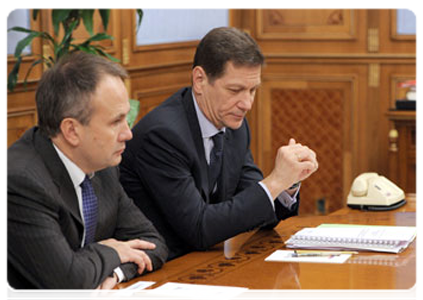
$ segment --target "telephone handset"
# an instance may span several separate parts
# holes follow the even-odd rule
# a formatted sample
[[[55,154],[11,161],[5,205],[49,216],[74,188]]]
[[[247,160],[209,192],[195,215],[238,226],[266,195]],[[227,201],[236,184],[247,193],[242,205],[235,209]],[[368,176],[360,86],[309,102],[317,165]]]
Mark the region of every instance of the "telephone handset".
[[[364,173],[360,175],[353,181],[351,189],[347,199],[347,205],[350,207],[365,210],[391,210],[400,207],[406,203],[404,191],[386,178],[375,173]]]

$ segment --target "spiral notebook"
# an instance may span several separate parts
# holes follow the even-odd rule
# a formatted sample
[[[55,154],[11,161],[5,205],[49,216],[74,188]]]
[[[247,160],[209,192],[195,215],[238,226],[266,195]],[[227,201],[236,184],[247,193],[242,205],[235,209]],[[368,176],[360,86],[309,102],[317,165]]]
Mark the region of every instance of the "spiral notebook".
[[[416,227],[408,226],[378,226],[356,225],[330,224],[322,224],[321,226],[313,228],[305,228],[299,231],[286,242],[286,247],[291,248],[316,249],[341,250],[361,250],[381,252],[396,253],[402,252],[416,238]]]

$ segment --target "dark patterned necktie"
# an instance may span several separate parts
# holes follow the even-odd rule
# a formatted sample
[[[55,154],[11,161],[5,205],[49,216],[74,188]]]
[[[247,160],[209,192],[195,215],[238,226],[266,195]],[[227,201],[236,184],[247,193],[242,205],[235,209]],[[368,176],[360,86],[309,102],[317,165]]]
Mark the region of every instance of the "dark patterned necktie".
[[[223,147],[224,132],[220,132],[215,135],[212,138],[214,145],[211,151],[210,155],[209,176],[209,180],[210,194],[211,194],[218,179],[221,172],[222,167]]]
[[[82,194],[82,202],[84,219],[85,229],[85,240],[84,245],[87,245],[95,241],[95,234],[97,221],[98,207],[97,198],[91,183],[91,181],[87,175],[84,180],[81,184]]]

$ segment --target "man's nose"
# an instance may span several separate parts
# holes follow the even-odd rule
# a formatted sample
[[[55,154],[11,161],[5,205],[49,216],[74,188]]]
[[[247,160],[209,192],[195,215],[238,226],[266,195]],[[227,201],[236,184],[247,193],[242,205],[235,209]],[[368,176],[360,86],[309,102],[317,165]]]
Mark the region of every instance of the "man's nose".
[[[127,141],[132,139],[133,135],[128,123],[127,122],[123,122],[125,123],[124,126],[123,130],[120,135],[121,141]]]
[[[243,96],[242,97],[239,102],[239,108],[243,110],[243,111],[247,111],[251,110],[254,100],[255,94],[247,91],[241,95]]]

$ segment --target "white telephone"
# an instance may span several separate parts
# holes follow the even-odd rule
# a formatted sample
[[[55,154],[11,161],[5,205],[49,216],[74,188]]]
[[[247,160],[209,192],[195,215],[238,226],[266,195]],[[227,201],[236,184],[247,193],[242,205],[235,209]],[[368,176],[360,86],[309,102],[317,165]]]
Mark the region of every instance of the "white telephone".
[[[386,178],[375,173],[364,173],[360,175],[353,181],[351,189],[347,199],[347,205],[352,208],[356,208],[364,210],[391,210],[400,207],[406,203],[404,191]]]

